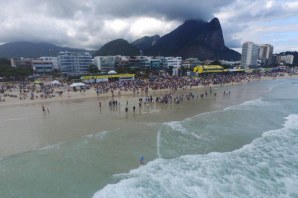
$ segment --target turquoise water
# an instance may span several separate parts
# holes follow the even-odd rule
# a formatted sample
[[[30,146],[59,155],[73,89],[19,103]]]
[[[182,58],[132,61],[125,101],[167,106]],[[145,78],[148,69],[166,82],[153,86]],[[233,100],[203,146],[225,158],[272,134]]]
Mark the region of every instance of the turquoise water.
[[[90,108],[88,113],[76,117],[87,120],[81,123],[73,117],[69,120],[67,116],[45,120],[46,125],[53,127],[46,133],[47,137],[51,137],[48,145],[4,157],[0,162],[0,197],[135,197],[298,197],[298,91],[298,80],[284,80],[257,82],[248,85],[228,87],[231,92],[231,97],[223,97],[220,93],[228,88],[217,88],[218,96],[213,98],[189,101],[177,106],[173,105],[165,106],[154,105],[148,112],[138,112],[133,116],[131,111],[127,118],[122,114],[105,112],[103,121],[99,118],[97,123],[88,123],[88,116],[94,117],[100,113],[91,107],[93,100],[64,107],[58,104],[51,104],[51,117],[54,113],[56,105],[63,114],[63,108],[70,109],[74,114],[82,108]],[[144,154],[146,162],[145,166],[138,166],[138,157]],[[67,125],[63,127],[53,126],[51,119],[58,123],[57,118]],[[50,136],[51,133],[56,134],[56,128],[68,136]],[[95,131],[85,131],[80,135],[78,131],[83,131],[83,128]],[[107,123],[113,127],[100,127]],[[16,126],[21,125],[21,121],[16,121]],[[74,136],[69,137],[72,131],[76,132]],[[53,139],[60,141],[52,145]],[[35,130],[32,125],[27,131]],[[43,127],[43,122],[39,122],[39,127]],[[127,100],[123,98],[122,105]],[[88,126],[83,125],[87,122]]]

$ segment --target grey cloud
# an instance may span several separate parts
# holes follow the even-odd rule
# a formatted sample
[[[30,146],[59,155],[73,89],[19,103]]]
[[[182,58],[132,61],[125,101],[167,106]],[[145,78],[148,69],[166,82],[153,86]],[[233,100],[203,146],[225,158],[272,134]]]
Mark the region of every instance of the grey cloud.
[[[46,1],[43,1],[39,3],[41,4],[45,4],[42,6],[45,6],[47,8],[45,13],[52,17],[63,18],[68,18],[70,19],[75,17],[76,13],[81,12],[87,14],[91,11],[91,7],[87,6],[89,5],[84,2],[88,2],[87,1],[77,0],[50,0]]]
[[[55,44],[73,47],[97,48],[109,41],[120,37],[132,41],[138,39],[129,33],[128,27],[115,33],[105,26],[105,21],[116,19],[125,20],[131,23],[140,17],[150,17],[159,19],[165,22],[175,22],[180,23],[189,18],[199,18],[207,21],[214,17],[216,13],[225,11],[233,15],[225,21],[221,21],[227,47],[237,47],[241,46],[241,38],[235,36],[237,33],[242,32],[248,27],[254,25],[257,20],[261,22],[275,18],[281,17],[285,17],[294,13],[288,13],[282,5],[285,2],[290,2],[290,0],[281,1],[276,0],[277,3],[270,9],[264,9],[264,4],[269,1],[263,0],[259,1],[243,0],[107,0],[14,0],[8,1],[4,0],[0,0],[0,5],[1,9],[0,18],[1,31],[0,32],[0,43],[25,40],[30,41],[36,41],[51,42]],[[160,34],[165,32],[163,29],[153,34]],[[74,31],[73,36],[68,33],[70,30]]]
[[[236,1],[237,0],[210,0],[206,1],[188,0],[137,0],[110,0],[108,1],[102,0],[33,0],[14,0],[27,12],[27,8],[41,14],[47,15],[51,17],[66,18],[71,18],[75,17],[76,13],[81,12],[87,15],[97,16],[100,18],[93,18],[99,20],[103,17],[117,18],[122,17],[126,18],[142,16],[162,17],[168,20],[183,20],[191,18],[198,18],[208,20],[212,17],[214,13],[224,6],[226,6]]]
[[[263,34],[267,30],[260,30],[263,32],[258,32],[259,27],[264,27],[264,25],[274,21],[288,18],[292,16],[297,16],[297,10],[293,10],[289,11],[284,5],[288,2],[291,2],[291,0],[278,1],[278,0],[273,1],[272,7],[268,8],[264,5],[270,1],[260,1],[242,0],[223,8],[225,9],[221,11],[231,15],[222,23],[224,32],[224,36],[226,41],[226,45],[233,48],[237,48],[241,47],[243,41],[251,40],[258,38],[259,41],[255,40],[255,42],[268,42],[274,44],[279,37],[275,38],[268,39],[268,33]],[[249,37],[253,31],[254,38]],[[260,37],[265,37],[265,41]],[[274,25],[279,26],[278,23]],[[282,31],[286,31],[285,29]]]
[[[137,1],[133,0],[120,0],[122,1],[114,0],[108,1],[100,1],[94,2],[95,7],[96,11],[99,15],[106,15],[112,17],[121,17],[142,16],[163,17],[168,20],[173,19],[183,20],[191,18],[198,18],[208,20],[212,17],[214,12],[218,11],[221,7],[232,3],[236,0],[211,0],[207,1],[185,0],[175,0],[177,1],[169,0],[141,0]]]
[[[2,25],[5,23],[0,38],[0,42],[8,42],[18,40],[43,41],[55,41],[55,43],[72,45],[77,44],[85,47],[103,44],[113,39],[120,37],[132,40],[137,39],[128,33],[127,29],[117,33],[107,31],[104,27],[104,21],[110,19],[123,19],[128,20],[135,19],[139,17],[150,17],[163,19],[165,21],[175,20],[182,21],[189,18],[198,18],[208,20],[212,17],[214,12],[218,11],[221,7],[230,4],[236,0],[211,0],[207,1],[183,0],[179,0],[175,1],[171,0],[150,0],[111,0],[107,1],[89,0],[17,0],[8,1],[0,0],[0,7],[2,7],[3,12],[0,13],[0,20]],[[74,38],[67,35],[68,27],[61,27],[60,23],[68,24],[71,27],[77,29]],[[39,21],[42,17],[43,21]]]

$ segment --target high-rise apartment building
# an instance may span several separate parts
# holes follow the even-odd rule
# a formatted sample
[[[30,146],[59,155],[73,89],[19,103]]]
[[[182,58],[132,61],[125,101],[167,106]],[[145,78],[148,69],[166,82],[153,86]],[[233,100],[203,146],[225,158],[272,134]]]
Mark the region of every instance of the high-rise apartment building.
[[[115,70],[115,66],[117,58],[117,56],[97,56],[95,57],[94,58],[94,62],[98,69],[102,72],[107,72],[111,70]]]
[[[59,69],[59,67],[57,57],[40,57],[40,59],[47,61],[51,61],[53,65],[53,69]]]
[[[261,44],[260,46],[259,44],[259,48],[258,59],[261,60],[261,64],[265,66],[271,66],[273,63],[273,46],[269,44]]]
[[[256,44],[252,42],[245,42],[242,47],[241,64],[241,66],[247,68],[257,66],[258,54],[259,46]]]
[[[68,75],[76,75],[85,74],[88,72],[88,68],[92,63],[92,57],[90,53],[86,52],[60,52],[57,58],[58,60],[58,62],[59,68],[62,73],[66,73]]]

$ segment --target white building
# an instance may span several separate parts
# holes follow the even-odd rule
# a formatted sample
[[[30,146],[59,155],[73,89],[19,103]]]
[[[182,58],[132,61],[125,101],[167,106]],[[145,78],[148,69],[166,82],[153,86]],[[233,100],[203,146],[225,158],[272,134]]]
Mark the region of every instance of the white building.
[[[32,58],[27,58],[19,57],[15,57],[17,58],[13,58],[9,59],[11,60],[11,66],[17,68],[15,67],[20,67],[31,68],[32,66],[32,61],[31,63]]]
[[[252,66],[257,66],[258,55],[258,51],[259,49],[258,45],[252,42],[245,42],[242,47],[241,64],[242,67],[248,68]]]
[[[79,75],[88,73],[88,69],[89,67],[92,63],[92,57],[90,53],[86,52],[60,52],[57,58],[60,71],[68,75]]]
[[[53,70],[53,62],[49,60],[45,60],[41,58],[25,58],[21,57],[19,58],[11,58],[11,66],[14,67],[32,68],[35,75],[51,75]]]
[[[38,59],[32,59],[31,61],[32,67],[34,74],[41,75],[51,75],[53,70],[53,65],[52,61],[48,60]]]
[[[283,64],[281,63],[285,64],[289,64],[291,65],[293,64],[294,56],[295,55],[277,55],[276,58],[276,63],[279,64]]]
[[[41,60],[50,61],[51,61],[53,65],[53,69],[59,69],[59,66],[57,57],[40,57]]]
[[[166,67],[169,67],[167,68],[171,67],[179,69],[181,66],[182,62],[182,58],[180,57],[165,57],[165,63]]]
[[[115,65],[117,58],[117,56],[97,56],[95,57],[94,58],[94,64],[97,66],[98,70],[102,71],[103,72],[107,72],[111,70],[115,70]]]
[[[261,59],[261,64],[267,66],[268,66],[272,65],[273,61],[273,46],[269,44],[260,44],[259,46],[259,50],[258,57],[260,61]]]

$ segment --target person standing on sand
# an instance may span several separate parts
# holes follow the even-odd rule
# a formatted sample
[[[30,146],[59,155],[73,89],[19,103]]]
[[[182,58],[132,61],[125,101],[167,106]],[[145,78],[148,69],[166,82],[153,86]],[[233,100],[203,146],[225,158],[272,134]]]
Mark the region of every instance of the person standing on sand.
[[[44,114],[45,112],[45,107],[42,103],[42,110]]]

